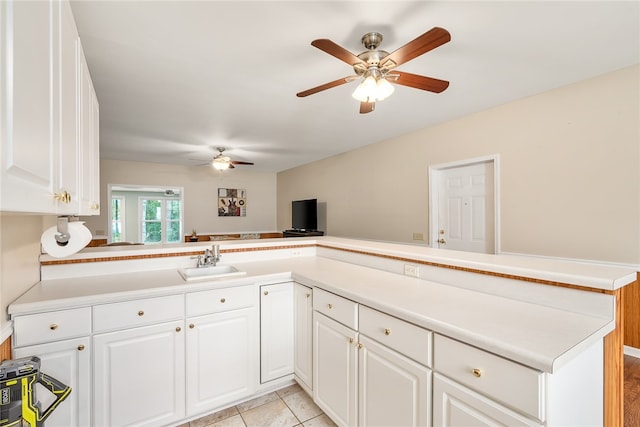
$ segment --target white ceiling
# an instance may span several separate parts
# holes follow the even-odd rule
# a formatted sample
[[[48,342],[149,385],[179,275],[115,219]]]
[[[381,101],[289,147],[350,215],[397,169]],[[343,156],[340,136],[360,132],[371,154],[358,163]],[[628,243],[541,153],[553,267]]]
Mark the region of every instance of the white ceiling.
[[[618,69],[640,62],[640,1],[494,1],[390,1],[98,1],[71,2],[100,105],[101,158],[190,165],[197,165],[212,159],[217,146],[227,147],[226,154],[236,160],[255,162],[255,166],[237,166],[257,171],[280,171]],[[295,93],[354,73],[347,64],[309,45],[313,39],[328,38],[355,54],[365,50],[359,42],[364,33],[378,30],[385,36],[380,48],[391,52],[435,26],[446,28],[451,33],[452,41],[397,68],[402,71],[450,80],[450,87],[440,95],[398,85],[393,96],[377,104],[374,113],[359,115],[359,103],[350,97],[356,81],[304,98],[295,97]]]

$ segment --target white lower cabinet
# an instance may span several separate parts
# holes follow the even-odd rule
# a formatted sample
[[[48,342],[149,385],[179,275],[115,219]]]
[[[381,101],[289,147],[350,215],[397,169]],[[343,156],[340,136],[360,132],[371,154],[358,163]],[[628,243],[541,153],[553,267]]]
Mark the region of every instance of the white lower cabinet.
[[[340,426],[420,426],[427,427],[431,425],[431,375],[432,332],[341,297],[316,288],[314,289],[313,384],[314,401]]]
[[[86,426],[91,425],[90,400],[91,393],[90,338],[86,337],[16,348],[13,351],[14,359],[36,355],[41,359],[41,372],[45,373],[71,387],[72,391],[68,396],[51,414],[46,421],[46,427],[53,427]]]
[[[524,426],[528,427],[537,426],[542,426],[542,424],[524,417],[516,412],[512,411],[490,399],[463,386],[435,372],[434,377],[434,408],[433,423],[434,427],[503,426]]]
[[[294,282],[289,282],[260,286],[260,358],[261,362],[260,377],[260,382],[265,383],[294,373]]]
[[[189,293],[186,296],[186,410],[189,417],[214,411],[216,409],[251,396],[256,390],[259,379],[258,374],[259,327],[258,318],[258,299],[256,286],[248,285],[244,286]]]
[[[355,426],[357,422],[357,368],[358,356],[357,343],[358,335],[356,331],[341,324],[314,310],[313,317],[314,321],[313,338],[313,395],[315,403],[339,426]]]
[[[360,334],[359,339],[359,356],[358,367],[359,396],[358,425],[363,426],[422,426],[426,427],[430,425],[431,405],[431,373],[430,369]]]
[[[185,418],[185,342],[182,319],[176,321],[94,335],[94,398],[93,402],[95,426],[156,426],[170,424]]]
[[[294,287],[294,349],[293,353],[294,361],[294,372],[296,378],[303,388],[310,392],[313,388],[312,374],[313,370],[312,359],[313,361],[313,343],[312,339],[313,335],[313,289],[295,282]]]
[[[207,412],[224,405],[252,395],[256,391],[257,379],[257,342],[258,334],[257,307],[253,306],[224,312],[187,319],[186,376],[186,390],[187,412],[189,416]]]

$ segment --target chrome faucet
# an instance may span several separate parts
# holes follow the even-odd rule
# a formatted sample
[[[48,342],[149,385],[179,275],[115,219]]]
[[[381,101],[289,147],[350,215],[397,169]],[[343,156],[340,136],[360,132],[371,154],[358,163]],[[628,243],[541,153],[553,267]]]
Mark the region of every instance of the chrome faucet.
[[[221,257],[220,253],[220,249],[219,245],[213,245],[212,248],[213,252],[212,253],[212,257],[211,261],[215,267],[216,263],[220,261],[220,257]]]
[[[216,263],[220,261],[220,250],[219,245],[213,245],[212,249],[206,248],[203,255],[197,255],[197,267],[199,268],[201,267],[216,266]],[[195,256],[191,258],[196,258]]]
[[[204,253],[203,263],[201,263],[205,266],[215,265],[214,257],[213,256],[211,250],[207,248]]]

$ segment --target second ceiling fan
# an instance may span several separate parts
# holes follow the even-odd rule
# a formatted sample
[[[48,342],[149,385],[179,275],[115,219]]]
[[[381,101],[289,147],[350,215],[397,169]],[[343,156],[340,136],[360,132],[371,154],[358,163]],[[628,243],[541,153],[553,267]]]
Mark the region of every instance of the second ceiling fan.
[[[219,147],[215,149],[219,152],[212,160],[211,163],[214,168],[218,170],[223,170],[236,167],[233,165],[254,165],[254,163],[250,162],[239,161],[233,160],[230,157],[223,155],[225,148],[223,147]]]
[[[435,27],[391,53],[378,49],[383,37],[380,33],[372,32],[366,34],[361,38],[362,43],[367,50],[356,56],[342,47],[327,39],[314,40],[311,45],[351,65],[356,74],[329,82],[319,86],[297,93],[297,97],[304,97],[350,82],[364,76],[363,82],[353,92],[353,97],[360,101],[360,113],[368,113],[374,110],[376,101],[383,100],[393,92],[394,87],[389,83],[393,83],[436,93],[443,92],[449,85],[449,81],[398,71],[396,67],[413,59],[450,41],[451,37],[448,31],[439,27]]]

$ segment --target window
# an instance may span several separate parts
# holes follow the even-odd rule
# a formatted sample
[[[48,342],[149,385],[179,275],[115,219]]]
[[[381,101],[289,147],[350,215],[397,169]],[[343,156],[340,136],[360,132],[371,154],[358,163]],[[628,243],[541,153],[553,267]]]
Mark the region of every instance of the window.
[[[125,207],[124,198],[120,196],[113,196],[111,202],[111,242],[121,242],[126,241],[126,236],[124,224],[125,213],[124,212]]]
[[[160,197],[149,198],[142,196],[139,200],[141,218],[140,233],[140,242],[147,243],[164,243],[181,242],[182,229],[181,231],[182,216],[181,201],[176,199]]]

